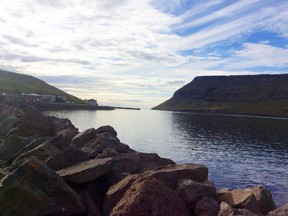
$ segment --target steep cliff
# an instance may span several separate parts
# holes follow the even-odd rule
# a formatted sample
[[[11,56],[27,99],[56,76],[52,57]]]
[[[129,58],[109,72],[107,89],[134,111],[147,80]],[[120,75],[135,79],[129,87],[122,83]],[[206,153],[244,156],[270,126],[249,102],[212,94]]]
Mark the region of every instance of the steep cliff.
[[[256,75],[234,76],[209,76],[197,77],[191,82],[175,92],[172,98],[153,108],[157,110],[187,111],[198,112],[240,114],[274,116],[288,116],[288,74],[281,74],[277,75]]]

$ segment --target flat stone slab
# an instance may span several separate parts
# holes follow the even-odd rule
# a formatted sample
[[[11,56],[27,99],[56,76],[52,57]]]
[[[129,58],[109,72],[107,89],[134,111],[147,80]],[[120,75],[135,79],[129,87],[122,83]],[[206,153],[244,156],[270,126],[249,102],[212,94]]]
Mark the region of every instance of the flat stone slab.
[[[100,159],[96,159],[90,160],[58,171],[57,170],[57,174],[67,181],[77,183],[83,183],[91,181],[103,175],[111,170],[113,166],[113,158],[108,158]]]

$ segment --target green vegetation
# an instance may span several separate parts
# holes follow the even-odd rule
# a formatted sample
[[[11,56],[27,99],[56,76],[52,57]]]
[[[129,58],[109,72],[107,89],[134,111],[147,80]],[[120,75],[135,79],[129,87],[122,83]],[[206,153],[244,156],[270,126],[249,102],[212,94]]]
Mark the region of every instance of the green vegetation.
[[[75,103],[83,103],[83,101],[82,100],[59,89],[50,85],[43,81],[39,79],[32,76],[9,72],[0,70],[0,94],[4,92],[15,96],[19,96],[23,93],[29,94],[33,93],[38,94],[45,94],[52,95],[63,96],[67,97],[68,101]]]
[[[288,74],[282,74],[280,75],[267,75],[233,76],[221,76],[201,77],[197,77],[191,82],[175,92],[172,98],[157,106],[153,109],[161,110],[186,111],[212,113],[239,114],[271,116],[283,116],[288,117]]]

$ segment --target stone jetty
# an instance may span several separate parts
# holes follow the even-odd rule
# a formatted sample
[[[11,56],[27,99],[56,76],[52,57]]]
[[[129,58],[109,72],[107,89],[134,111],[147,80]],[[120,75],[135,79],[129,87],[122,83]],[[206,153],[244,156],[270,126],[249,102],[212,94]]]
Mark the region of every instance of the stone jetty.
[[[154,153],[146,153],[138,152],[132,149],[117,138],[117,133],[112,126],[103,126],[97,129],[93,128],[80,132],[72,124],[69,119],[61,119],[45,115],[33,107],[21,108],[0,104],[0,216],[10,216],[14,215],[31,216],[75,215],[80,216],[150,216],[232,216],[241,215],[252,216],[257,215],[280,216],[288,215],[288,204],[276,209],[270,191],[260,186],[237,190],[223,189],[217,191],[212,181],[208,179],[208,168],[202,165],[193,163],[177,164],[172,160],[160,157]]]

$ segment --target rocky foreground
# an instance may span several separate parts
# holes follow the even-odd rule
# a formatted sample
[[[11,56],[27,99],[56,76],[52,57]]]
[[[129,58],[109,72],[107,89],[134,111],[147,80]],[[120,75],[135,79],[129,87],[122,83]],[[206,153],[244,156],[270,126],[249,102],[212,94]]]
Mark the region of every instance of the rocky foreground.
[[[104,126],[97,129],[91,128],[79,133],[69,120],[45,116],[34,108],[21,109],[0,104],[0,215],[69,215],[106,216],[127,215],[140,216],[144,215],[183,216],[189,215],[202,216],[226,216],[242,215],[251,216],[256,215],[281,216],[288,215],[288,204],[276,209],[270,191],[260,186],[239,190],[223,189],[217,192],[213,182],[208,180],[208,170],[205,166],[191,163],[183,164],[176,164],[172,160],[159,157],[157,154],[137,152],[121,142],[117,137],[117,132],[110,126]]]

